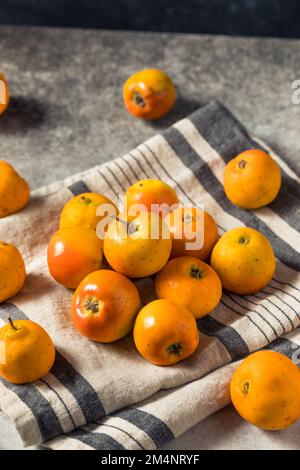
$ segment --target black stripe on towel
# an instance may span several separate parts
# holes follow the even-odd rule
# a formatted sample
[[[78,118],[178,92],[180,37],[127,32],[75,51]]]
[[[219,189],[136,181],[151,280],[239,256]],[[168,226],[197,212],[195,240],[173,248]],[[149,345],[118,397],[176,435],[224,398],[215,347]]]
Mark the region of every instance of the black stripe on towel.
[[[300,258],[299,253],[276,234],[261,220],[252,212],[243,210],[232,204],[225,195],[223,187],[210,168],[202,159],[200,155],[194,151],[183,135],[176,128],[172,128],[164,134],[164,137],[177,155],[188,168],[193,172],[195,176],[205,189],[225,211],[240,220],[244,222],[247,226],[252,227],[264,233],[270,241],[275,250],[277,257],[285,264],[300,272]]]
[[[274,341],[265,348],[264,349],[280,352],[285,355],[291,359],[293,358],[293,356],[297,351],[298,350],[299,352],[298,357],[300,361],[300,346],[285,338],[278,338],[278,339]]]
[[[60,352],[56,350],[56,356],[54,364],[51,370],[52,375],[56,377],[69,391],[76,400],[82,411],[87,423],[102,418],[105,414],[104,408],[98,395],[91,385],[65,358]],[[6,321],[9,315],[14,320],[23,319],[25,320],[29,318],[19,308],[12,304],[5,302],[0,307],[0,317]]]
[[[214,102],[208,106],[201,112],[197,112],[192,115],[190,119],[204,139],[211,145],[226,163],[243,151],[254,148],[265,150],[262,146],[251,138],[246,130],[242,125],[231,113],[227,108],[219,102]],[[296,212],[299,211],[300,187],[299,183],[295,180],[287,175],[281,167],[281,171],[283,183],[278,197],[268,206],[283,219],[298,231],[300,230],[300,217],[296,217]]]
[[[123,446],[116,440],[110,436],[103,433],[99,433],[89,432],[82,429],[77,429],[67,434],[67,437],[78,440],[83,443],[94,449],[99,450],[125,450],[125,447]]]
[[[80,180],[81,181],[78,181],[69,186],[68,188],[72,193],[75,196],[85,193],[91,192],[91,191],[84,181]]]
[[[63,433],[63,430],[54,410],[49,402],[44,397],[35,386],[31,384],[23,385],[17,385],[9,383],[0,377],[0,380],[6,388],[16,394],[21,401],[29,408],[36,420],[43,441],[49,440]]]
[[[174,435],[170,428],[161,420],[153,415],[137,408],[126,408],[110,415],[116,417],[121,418],[133,424],[137,427],[144,431],[153,440],[157,447],[161,446],[169,441],[174,438]]]
[[[196,321],[200,331],[204,334],[208,336],[215,337],[221,342],[228,352],[233,360],[239,359],[242,356],[249,354],[249,349],[246,343],[236,330],[232,327],[221,323],[216,320],[212,316],[207,316]]]

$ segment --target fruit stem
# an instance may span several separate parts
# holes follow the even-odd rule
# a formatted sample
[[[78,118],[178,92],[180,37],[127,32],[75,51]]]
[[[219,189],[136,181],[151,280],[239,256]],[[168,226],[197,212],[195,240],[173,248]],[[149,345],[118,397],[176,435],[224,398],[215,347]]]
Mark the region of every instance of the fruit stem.
[[[167,352],[172,355],[180,355],[182,352],[183,347],[182,346],[180,343],[176,343],[169,345],[167,348]]]
[[[12,319],[10,318],[12,317],[8,317],[8,320],[11,327],[13,329],[16,331],[17,331],[17,328],[14,324]]]
[[[146,105],[145,101],[141,95],[139,94],[141,93],[135,92],[133,95],[133,100],[136,105],[142,108],[144,108]]]
[[[238,165],[240,169],[244,169],[246,166],[247,162],[244,160],[240,160],[238,164]]]

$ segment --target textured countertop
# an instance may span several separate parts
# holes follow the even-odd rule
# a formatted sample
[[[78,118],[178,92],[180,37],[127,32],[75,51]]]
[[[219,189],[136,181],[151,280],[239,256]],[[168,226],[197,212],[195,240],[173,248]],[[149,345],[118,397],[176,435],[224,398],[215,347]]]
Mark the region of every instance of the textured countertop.
[[[292,82],[300,77],[300,40],[289,40],[169,34],[113,32],[65,29],[0,27],[0,66],[9,80],[12,98],[9,108],[0,120],[0,158],[11,161],[30,183],[33,189],[126,153],[147,138],[214,98],[222,100],[250,130],[270,144],[300,173],[300,106],[291,103]],[[264,433],[243,422],[229,406],[170,444],[167,448],[194,449],[254,449],[279,448],[290,449],[299,447],[300,429],[299,423],[284,433]],[[122,83],[132,72],[148,66],[161,68],[167,71],[178,87],[179,98],[173,112],[158,123],[147,123],[134,119],[125,112],[122,102]],[[0,448],[20,448],[20,443],[12,427],[0,417]]]

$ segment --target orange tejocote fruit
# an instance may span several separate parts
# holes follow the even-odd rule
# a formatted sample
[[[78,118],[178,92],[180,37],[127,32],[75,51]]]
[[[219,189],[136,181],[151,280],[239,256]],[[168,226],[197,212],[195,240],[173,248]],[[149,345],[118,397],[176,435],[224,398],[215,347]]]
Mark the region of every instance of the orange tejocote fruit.
[[[138,181],[131,186],[126,192],[125,197],[125,206],[128,213],[130,214],[130,208],[134,213],[135,205],[137,204],[142,206],[141,210],[151,211],[163,215],[167,214],[179,204],[179,200],[175,190],[166,183],[160,180],[147,179]]]
[[[280,189],[281,183],[281,173],[278,165],[269,154],[262,150],[252,149],[243,152],[226,164],[224,171],[224,189],[227,196],[232,203],[242,208],[249,209],[256,209],[267,205],[275,199]]]
[[[287,357],[280,353],[274,351],[266,350],[256,352],[248,356],[238,367],[234,373],[231,382],[230,388],[231,398],[234,406],[240,415],[247,421],[260,428],[267,430],[277,430],[284,429],[288,427],[300,418],[300,372],[298,367]]]
[[[0,329],[0,376],[9,382],[16,384],[22,384],[34,382],[47,374],[52,367],[55,359],[55,349],[52,340],[45,330],[37,324],[29,320],[13,320],[9,319],[9,323]]]
[[[60,229],[76,227],[87,227],[96,230],[99,222],[105,218],[107,218],[112,215],[117,214],[117,209],[113,202],[108,198],[100,194],[91,192],[81,194],[74,197],[66,203],[61,213],[60,220]],[[103,215],[96,215],[97,210],[99,211],[101,205],[103,209]]]
[[[0,73],[0,115],[4,113],[9,103],[10,98],[9,94],[9,90],[8,83],[3,73],[1,71]]]
[[[239,227],[229,231],[222,236],[213,249],[211,257],[211,265],[219,275],[224,289],[239,294],[249,294],[257,292],[267,285],[273,277],[276,266],[276,262],[273,250],[271,244],[265,236],[256,230],[248,227]]]
[[[141,300],[137,288],[131,281],[121,274],[110,270],[99,270],[90,274],[81,282],[72,298],[71,311],[72,318],[75,328],[83,335],[94,341],[106,343],[115,341],[125,336],[132,328],[136,316],[141,307]]]
[[[205,261],[209,258],[212,250],[218,239],[218,231],[217,226],[212,216],[207,212],[195,207],[186,207],[184,208],[177,208],[165,217],[165,221],[169,227],[172,239],[172,246],[171,257],[173,258],[183,256],[185,255],[195,257]],[[196,247],[197,242],[200,246]]]
[[[136,347],[139,352],[147,361],[160,366],[168,366],[173,365],[187,358],[193,354],[197,348],[199,343],[199,333],[197,327],[196,321],[192,314],[183,306],[167,300],[155,300],[146,305],[138,314],[135,322],[133,334]]]
[[[85,276],[93,271],[100,269],[102,261],[103,245],[103,241],[99,239],[95,231],[87,227],[74,227],[60,230],[54,233],[51,238],[48,246],[47,257],[49,270],[53,278],[59,283],[69,288],[74,289],[78,286]]]
[[[162,270],[156,275],[155,284],[155,288],[158,298],[165,299],[176,302],[186,307],[197,319],[203,317],[216,308],[220,301],[222,293],[222,287],[220,279],[214,270],[208,265],[197,258],[186,256],[171,259]]]
[[[150,120],[160,118],[169,112],[175,104],[176,98],[176,89],[172,81],[166,73],[158,69],[144,69],[130,76],[125,83],[123,89],[123,97],[125,106],[130,114],[136,117]]]
[[[0,303],[16,295],[20,291],[24,284],[26,278],[26,274],[25,265],[22,257],[20,253],[16,247],[3,241],[0,241]]]
[[[152,275],[161,270],[168,260],[171,252],[171,241],[167,227],[162,218],[157,214],[149,212],[141,212],[138,216],[129,221],[124,214],[120,214],[116,220],[112,220],[108,227],[105,237],[103,246],[105,258],[113,269],[131,278],[140,278]]]
[[[0,218],[15,213],[19,211],[27,205],[29,199],[30,193],[29,186],[27,182],[21,177],[9,163],[0,160]]]

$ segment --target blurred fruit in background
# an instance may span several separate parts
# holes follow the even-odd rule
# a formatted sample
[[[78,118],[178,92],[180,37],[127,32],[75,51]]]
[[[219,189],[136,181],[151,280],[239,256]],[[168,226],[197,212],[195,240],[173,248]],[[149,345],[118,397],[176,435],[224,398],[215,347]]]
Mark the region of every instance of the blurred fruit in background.
[[[176,98],[176,89],[172,81],[166,73],[158,69],[144,69],[130,76],[125,83],[123,89],[123,97],[125,106],[130,114],[136,117],[150,120],[160,118],[169,112],[175,104]]]
[[[8,83],[3,73],[1,71],[0,73],[0,115],[4,113],[7,108],[10,99]]]
[[[26,278],[26,274],[25,265],[22,257],[20,253],[17,248],[13,245],[0,240],[0,303],[16,295],[20,291],[24,284]]]
[[[0,218],[15,213],[19,211],[27,205],[29,199],[30,193],[29,185],[16,171],[8,162],[0,160]]]

